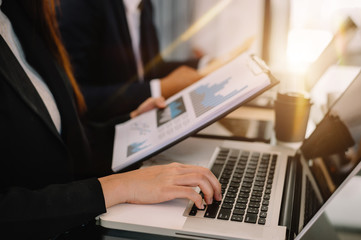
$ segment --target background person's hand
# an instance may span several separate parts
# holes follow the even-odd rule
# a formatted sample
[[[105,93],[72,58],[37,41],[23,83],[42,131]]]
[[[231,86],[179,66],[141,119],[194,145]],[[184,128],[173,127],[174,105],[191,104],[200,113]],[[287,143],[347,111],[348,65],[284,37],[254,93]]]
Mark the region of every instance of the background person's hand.
[[[130,117],[133,118],[140,115],[141,114],[146,112],[155,108],[165,108],[166,106],[165,100],[164,97],[159,97],[157,98],[149,98],[142,103],[138,108],[130,113]]]
[[[190,67],[186,66],[180,66],[165,77],[161,79],[160,83],[161,85],[161,93],[166,99],[173,95],[181,90],[197,81],[201,78],[201,75],[194,69]]]
[[[101,178],[99,180],[102,186],[105,200],[107,207],[120,203],[152,204],[167,201],[178,198],[187,198],[193,201],[198,208],[203,208],[202,197],[193,188],[198,186],[204,194],[204,198],[207,204],[212,204],[213,198],[220,202],[221,198],[221,185],[209,169],[197,166],[187,165],[176,163],[165,165],[154,166],[120,174],[116,174]]]

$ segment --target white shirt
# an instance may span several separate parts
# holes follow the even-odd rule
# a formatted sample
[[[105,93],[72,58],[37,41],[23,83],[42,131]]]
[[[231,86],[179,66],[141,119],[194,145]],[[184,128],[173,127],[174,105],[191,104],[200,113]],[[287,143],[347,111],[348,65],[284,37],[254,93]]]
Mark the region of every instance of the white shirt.
[[[137,67],[138,76],[140,81],[144,81],[144,68],[140,52],[140,10],[138,7],[142,0],[123,0],[124,6],[125,6],[126,16],[128,24],[128,29],[129,29],[132,42],[133,52],[134,53]],[[159,79],[154,79],[150,81],[151,93],[152,97],[157,97],[161,96],[161,92],[160,81]]]
[[[44,103],[53,121],[56,128],[59,133],[61,132],[61,117],[54,98],[52,94],[47,86],[41,77],[27,62],[25,58],[25,55],[9,20],[5,14],[1,10],[2,0],[0,0],[0,34],[4,39],[7,44],[8,45],[27,75],[36,89]]]

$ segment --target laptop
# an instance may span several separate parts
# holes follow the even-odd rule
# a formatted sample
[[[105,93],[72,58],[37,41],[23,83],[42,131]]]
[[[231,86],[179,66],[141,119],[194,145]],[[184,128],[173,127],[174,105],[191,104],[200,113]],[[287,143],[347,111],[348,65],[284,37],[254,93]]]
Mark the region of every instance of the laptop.
[[[178,199],[159,204],[147,205],[122,204],[109,208],[106,213],[99,216],[98,221],[100,225],[106,228],[124,230],[192,239],[300,239],[322,214],[326,207],[352,177],[360,171],[361,140],[361,103],[359,95],[361,88],[361,73],[354,80],[332,106],[313,132],[302,144],[297,150],[272,145],[264,143],[233,141],[215,139],[195,138],[190,138],[169,149],[147,161],[146,164],[161,164],[170,161],[177,161],[189,164],[208,166],[218,178],[222,185],[223,197],[222,201],[213,203],[202,210],[197,209],[192,202],[184,199]]]

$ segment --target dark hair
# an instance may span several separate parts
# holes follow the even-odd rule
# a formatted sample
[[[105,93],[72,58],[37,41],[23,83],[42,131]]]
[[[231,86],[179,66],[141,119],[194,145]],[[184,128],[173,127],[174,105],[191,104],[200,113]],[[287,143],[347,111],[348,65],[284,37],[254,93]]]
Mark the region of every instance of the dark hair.
[[[56,18],[56,8],[59,4],[59,0],[22,0],[22,2],[26,8],[29,12],[33,19],[37,28],[59,64],[64,68],[65,72],[71,83],[74,92],[79,113],[82,114],[86,111],[86,106],[84,98],[77,83],[75,79],[68,55],[60,37],[60,33],[58,28],[58,24]]]

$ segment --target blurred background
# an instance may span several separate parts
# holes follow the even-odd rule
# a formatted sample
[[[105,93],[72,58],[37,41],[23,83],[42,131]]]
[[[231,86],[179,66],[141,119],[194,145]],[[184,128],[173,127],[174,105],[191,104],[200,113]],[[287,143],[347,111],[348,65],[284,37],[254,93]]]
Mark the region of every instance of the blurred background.
[[[152,0],[154,7],[159,37],[163,56],[167,59],[180,60],[192,57],[202,57],[210,59],[222,58],[236,49],[249,39],[254,38],[248,51],[261,57],[268,65],[275,76],[280,81],[279,85],[254,100],[250,105],[271,108],[276,93],[280,91],[293,91],[302,92],[310,96],[313,103],[312,110],[311,129],[318,123],[329,107],[360,72],[361,68],[361,0],[181,0]],[[345,190],[327,208],[327,216],[337,233],[337,237],[341,240],[361,239],[361,208],[359,204],[361,200],[361,177],[355,177]],[[246,130],[250,129],[249,124],[242,127],[239,120],[232,122],[232,117],[218,121],[225,126],[230,125],[234,126],[231,135],[238,131],[240,135],[245,135]],[[272,131],[272,127],[267,126],[261,136],[255,136],[267,139],[271,137],[266,133]],[[268,120],[263,122],[266,127]]]
[[[161,44],[166,59],[185,59],[192,56],[206,55],[212,58],[220,57],[236,48],[249,38],[254,36],[255,40],[249,50],[259,56],[267,63],[282,82],[282,87],[289,88],[295,87],[303,90],[307,87],[304,79],[311,64],[316,61],[319,56],[338,34],[346,34],[343,29],[346,19],[350,18],[357,27],[361,25],[361,1],[357,0],[210,0],[152,0],[155,8],[156,23]],[[337,58],[333,59],[333,64],[354,65],[361,66],[361,32],[357,29],[351,40],[339,39],[337,43],[332,46]]]

